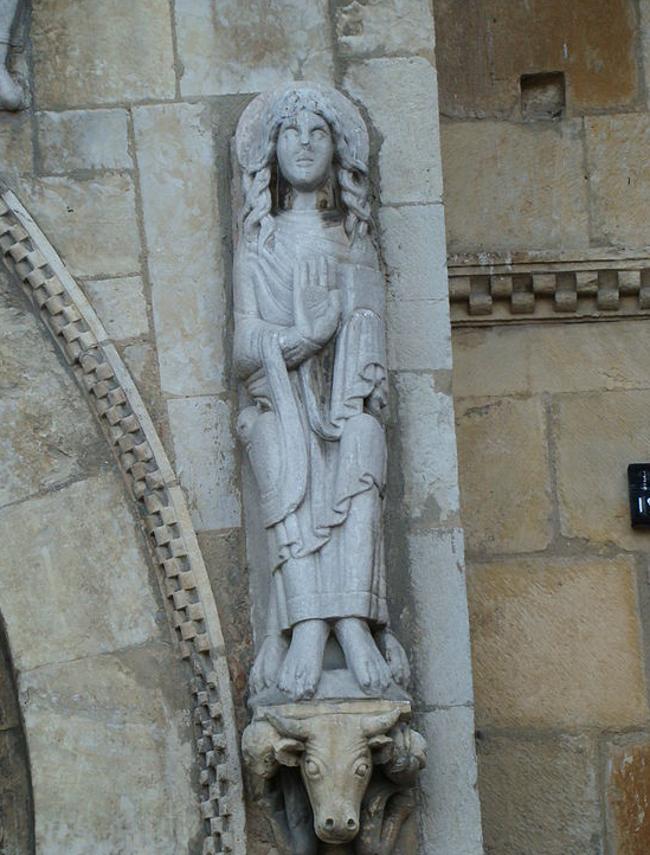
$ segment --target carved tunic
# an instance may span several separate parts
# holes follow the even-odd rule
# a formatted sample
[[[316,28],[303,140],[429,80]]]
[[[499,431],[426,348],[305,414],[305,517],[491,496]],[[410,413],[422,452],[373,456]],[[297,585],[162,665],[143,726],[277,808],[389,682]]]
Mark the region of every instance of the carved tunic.
[[[273,234],[264,247],[241,240],[235,263],[235,360],[254,404],[241,411],[238,428],[247,449],[258,486],[263,520],[271,538],[272,569],[280,626],[285,630],[306,619],[357,616],[377,625],[387,621],[381,508],[386,474],[386,450],[383,426],[368,410],[368,401],[385,404],[387,383],[384,322],[384,284],[373,245],[366,236],[351,243],[337,214],[287,211],[275,216]],[[336,285],[341,295],[341,319],[331,342],[294,369],[287,368],[278,338],[294,325],[294,271],[297,260],[324,258],[336,265]],[[318,301],[318,294],[304,296]]]

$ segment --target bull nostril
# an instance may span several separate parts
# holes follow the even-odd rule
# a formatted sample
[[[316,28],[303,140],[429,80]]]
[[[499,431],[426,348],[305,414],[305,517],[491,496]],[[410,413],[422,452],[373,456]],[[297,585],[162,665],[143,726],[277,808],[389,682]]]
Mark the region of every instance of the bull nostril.
[[[331,829],[333,828],[335,824],[333,819],[328,817],[325,821],[325,828],[327,829]]]
[[[348,828],[352,829],[356,828],[357,824],[355,820],[353,818],[349,818],[351,819],[348,819],[347,824]]]

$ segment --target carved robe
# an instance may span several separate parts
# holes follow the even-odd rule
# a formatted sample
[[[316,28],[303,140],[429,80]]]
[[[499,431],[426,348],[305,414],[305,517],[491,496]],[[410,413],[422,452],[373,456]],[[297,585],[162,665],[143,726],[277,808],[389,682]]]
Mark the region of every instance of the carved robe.
[[[373,246],[367,237],[350,243],[340,218],[331,214],[286,211],[275,217],[273,235],[262,249],[241,239],[235,262],[235,362],[254,403],[241,412],[237,427],[246,447],[257,482],[263,520],[270,537],[271,566],[280,628],[287,630],[300,621],[314,618],[329,619],[355,616],[382,626],[387,620],[383,546],[382,503],[386,472],[386,449],[383,426],[367,409],[369,399],[385,401],[387,383],[384,318],[384,282]],[[323,348],[294,369],[286,368],[278,336],[294,325],[294,272],[297,259],[323,259],[336,265],[336,285],[341,295],[341,317],[336,333]]]

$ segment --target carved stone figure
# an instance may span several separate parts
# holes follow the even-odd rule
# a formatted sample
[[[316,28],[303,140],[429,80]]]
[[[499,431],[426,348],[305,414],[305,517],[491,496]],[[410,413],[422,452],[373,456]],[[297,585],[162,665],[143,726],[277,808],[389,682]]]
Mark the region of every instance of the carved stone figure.
[[[330,87],[301,83],[258,96],[243,112],[236,134],[236,148],[242,179],[241,217],[234,267],[235,365],[248,399],[237,422],[258,489],[259,511],[268,536],[271,581],[267,629],[249,680],[254,718],[244,734],[243,750],[259,795],[268,804],[278,848],[284,853],[349,852],[348,843],[361,855],[389,854],[412,807],[414,778],[425,761],[424,740],[409,727],[408,664],[405,652],[389,628],[383,544],[383,510],[387,460],[382,414],[387,402],[383,275],[372,239],[368,193],[368,134],[361,115],[350,101]]]
[[[24,94],[22,88],[12,77],[7,67],[8,54],[11,43],[11,34],[18,8],[23,0],[0,0],[0,109],[15,111],[21,109],[24,105]]]
[[[264,523],[271,536],[270,570],[273,580],[267,633],[252,674],[253,692],[276,686],[294,700],[312,697],[317,690],[327,638],[333,630],[348,668],[364,691],[377,697],[387,690],[392,678],[403,685],[409,673],[406,658],[397,640],[388,632],[382,528],[382,508],[386,471],[386,448],[381,416],[387,397],[384,315],[384,281],[369,233],[367,130],[357,109],[338,92],[314,85],[301,85],[255,99],[241,117],[236,139],[244,192],[242,228],[235,261],[235,364],[253,403],[241,412],[238,427],[256,477]]]

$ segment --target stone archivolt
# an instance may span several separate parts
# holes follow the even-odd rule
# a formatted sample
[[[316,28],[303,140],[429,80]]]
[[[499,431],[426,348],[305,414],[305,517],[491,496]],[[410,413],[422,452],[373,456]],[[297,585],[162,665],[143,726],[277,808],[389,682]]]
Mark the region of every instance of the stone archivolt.
[[[201,810],[206,826],[203,855],[222,852],[245,853],[243,796],[232,697],[218,614],[184,496],[134,383],[86,298],[68,273],[59,257],[14,194],[6,191],[0,198],[0,250],[7,268],[16,275],[69,364],[97,414],[101,426],[115,452],[125,478],[140,511],[171,608],[171,618],[183,657],[192,667],[193,720],[200,768]]]

